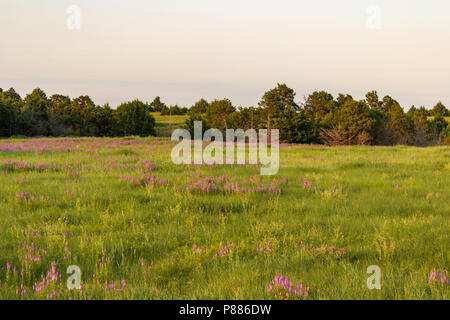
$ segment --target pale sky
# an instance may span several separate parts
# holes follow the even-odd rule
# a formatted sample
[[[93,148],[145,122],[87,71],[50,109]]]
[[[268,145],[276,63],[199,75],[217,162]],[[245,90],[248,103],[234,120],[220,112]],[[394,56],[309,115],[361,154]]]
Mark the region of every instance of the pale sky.
[[[301,102],[304,95],[316,90],[326,90],[335,95],[340,92],[352,94],[354,98],[363,98],[366,92],[375,89],[381,96],[388,94],[399,101],[407,110],[410,105],[432,107],[439,99],[450,108],[450,0],[444,0],[174,0],[0,0],[0,87],[6,89],[13,87],[23,96],[37,86],[48,94],[59,93],[75,97],[87,93],[98,105],[109,101],[113,107],[122,101],[137,98],[148,102],[158,95],[167,103],[189,106],[202,97],[209,99],[228,97],[236,105],[256,105],[265,91],[274,87],[277,82],[285,83],[297,91],[297,100]],[[66,23],[69,15],[66,11],[71,4],[81,8],[81,25],[79,30],[69,30]],[[367,10],[371,4],[380,7],[380,30],[369,28],[378,19]]]

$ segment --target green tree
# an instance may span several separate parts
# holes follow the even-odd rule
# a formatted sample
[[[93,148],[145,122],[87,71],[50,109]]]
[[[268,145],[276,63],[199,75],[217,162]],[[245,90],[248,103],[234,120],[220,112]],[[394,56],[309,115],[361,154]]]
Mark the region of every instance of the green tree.
[[[285,84],[277,84],[277,87],[266,92],[259,103],[259,105],[263,110],[266,120],[266,127],[268,131],[268,141],[270,144],[271,138],[271,129],[273,120],[278,114],[282,112],[286,109],[299,110],[299,106],[295,102],[295,96],[296,94],[294,90],[290,88]]]
[[[0,137],[8,137],[12,135],[12,122],[13,112],[12,108],[8,105],[3,104],[3,102],[1,98],[0,101]]]
[[[235,111],[235,109],[230,100],[226,99],[218,100],[216,99],[210,103],[207,109],[206,115],[206,119],[209,127],[214,128],[225,130],[228,129],[228,124],[227,120],[229,115]]]
[[[431,114],[429,110],[427,110],[424,106],[420,106],[422,107],[418,108],[417,112],[415,113],[421,116],[426,119],[430,116],[431,116]]]
[[[209,127],[204,114],[198,113],[191,113],[185,122],[187,130],[190,132],[192,139],[194,139],[194,122],[199,121],[203,122],[202,123],[202,138],[204,133],[204,132],[209,129]]]
[[[256,129],[260,126],[261,120],[261,110],[253,107],[249,107],[245,108],[243,107],[239,107],[238,110],[232,113],[228,117],[228,123],[230,128],[247,130],[248,129]]]
[[[208,101],[202,98],[193,105],[189,110],[189,114],[196,114],[200,113],[201,114],[206,113],[207,110],[209,105]]]
[[[71,104],[70,111],[70,122],[72,126],[72,134],[80,136],[97,136],[97,128],[95,124],[96,113],[95,112],[95,105],[89,96],[85,95],[74,99]]]
[[[105,137],[110,136],[114,136],[117,129],[115,125],[114,111],[107,102],[105,105],[96,107],[96,122],[98,130],[98,136]]]
[[[48,106],[48,100],[46,95],[44,91],[39,88],[36,88],[29,94],[24,98],[24,100],[25,106],[24,104],[25,109],[29,109],[31,110],[39,116],[37,117],[43,118],[47,118]]]
[[[408,141],[411,144],[417,146],[425,146],[429,144],[429,133],[428,121],[426,117],[417,112],[415,112],[411,118],[413,131],[410,134]]]
[[[30,120],[23,112],[23,101],[18,93],[12,88],[8,89],[10,90],[4,91],[0,95],[0,99],[5,108],[9,110],[9,115],[10,124],[9,129],[11,133],[10,135],[17,135],[21,134],[24,135],[31,134],[32,124]]]
[[[11,103],[22,103],[22,100],[19,94],[12,88],[8,89],[10,90],[4,91],[2,93],[2,98],[6,100]]]
[[[446,131],[448,124],[446,120],[440,115],[438,115],[434,117],[434,119],[428,122],[429,128],[430,139],[435,143],[439,143],[444,137],[445,134],[446,136]]]
[[[354,139],[361,134],[368,135],[370,141],[373,137],[371,135],[375,121],[371,115],[370,109],[368,105],[364,100],[358,101],[347,99],[344,104],[337,109],[334,115],[336,124],[339,129],[345,134],[345,138],[349,143],[353,143]]]
[[[55,114],[64,115],[70,112],[71,103],[71,99],[67,96],[56,94],[54,94],[49,98],[48,103],[48,111]]]
[[[431,115],[435,117],[439,116],[444,117],[450,116],[449,115],[449,110],[439,101],[434,107],[431,111]]]
[[[398,102],[388,95],[386,96],[385,96],[381,102],[381,107],[382,112],[390,112],[392,108],[393,109],[398,109],[399,107],[401,108],[400,104]]]
[[[406,116],[412,119],[417,113],[418,115],[418,110],[414,105],[410,107],[410,108],[406,114]]]
[[[405,112],[398,102],[389,96],[385,96],[381,102],[381,107],[377,110],[372,109],[372,113],[377,121],[375,127],[375,143],[383,145],[392,145],[400,143],[407,143],[409,136],[414,132],[414,123],[412,118],[406,116]]]
[[[123,103],[118,107],[115,113],[119,135],[124,136],[135,135],[144,136],[155,135],[155,119],[150,113],[146,104],[138,100],[134,100],[130,102]]]
[[[159,96],[157,96],[150,105],[150,109],[152,109],[148,111],[160,112],[164,111],[162,110],[168,107],[161,101],[161,100]]]
[[[165,107],[164,106],[161,112],[161,115],[182,115],[185,113],[182,108],[181,109],[178,105],[174,105],[169,108]]]
[[[392,126],[399,135],[404,136],[408,133],[408,122],[406,117],[404,111],[398,103],[394,103],[388,110],[387,113],[389,117],[389,121],[391,122]]]
[[[382,102],[380,100],[379,102],[379,97],[377,91],[373,90],[375,91],[371,91],[366,94],[366,101],[370,109],[375,110],[380,110],[382,106]]]
[[[287,108],[279,114],[274,123],[274,127],[280,129],[280,139],[289,143],[315,143],[320,141],[319,136],[319,131],[315,123],[311,121],[307,115],[305,110],[297,111]]]
[[[67,96],[57,94],[53,94],[48,100],[48,121],[52,131],[55,136],[65,136],[69,134],[71,129],[71,99]]]
[[[324,91],[315,91],[307,97],[304,103],[304,108],[310,120],[322,126],[327,127],[331,126],[334,109],[336,104],[332,95]]]
[[[22,114],[31,124],[30,130],[26,132],[28,136],[29,135],[52,135],[53,132],[49,123],[48,104],[48,100],[45,92],[38,88],[35,88],[30,94],[26,95],[24,99],[24,103],[22,109]]]

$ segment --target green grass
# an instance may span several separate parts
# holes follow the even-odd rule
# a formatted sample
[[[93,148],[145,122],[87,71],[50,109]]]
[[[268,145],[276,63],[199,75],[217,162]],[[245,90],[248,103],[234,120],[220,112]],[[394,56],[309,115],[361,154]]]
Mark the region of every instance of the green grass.
[[[185,122],[188,117],[187,115],[162,115],[158,112],[153,112],[152,114],[156,121],[156,135],[160,137],[170,137],[174,129],[180,128],[184,128]]]
[[[434,120],[435,117],[433,116],[429,116],[431,117],[426,118],[430,121]],[[445,120],[449,123],[450,123],[450,117],[444,117]]]
[[[55,290],[57,299],[79,298],[96,299],[272,299],[265,288],[276,275],[285,275],[310,287],[310,299],[450,299],[448,285],[427,282],[430,272],[449,270],[450,166],[450,147],[419,148],[409,147],[345,147],[295,146],[280,149],[281,168],[277,176],[260,178],[265,182],[287,178],[289,182],[280,184],[281,194],[232,194],[221,192],[206,194],[179,191],[189,185],[190,175],[201,171],[204,176],[218,176],[226,173],[241,182],[260,172],[256,167],[222,166],[208,167],[176,166],[170,160],[171,143],[160,139],[129,138],[125,139],[77,139],[1,140],[0,150],[7,144],[23,151],[0,151],[0,299],[44,299]],[[159,179],[168,179],[168,185],[148,188],[119,180],[120,176],[140,177],[144,171],[143,158],[155,163],[152,173]],[[82,292],[66,290],[66,270],[69,265],[78,265],[82,271]],[[52,261],[62,277],[38,293],[31,287],[50,271]],[[368,290],[366,269],[377,264],[382,270],[381,290]],[[228,242],[234,243],[234,253],[216,260],[213,255]],[[29,204],[16,200],[16,195],[26,191],[36,199]],[[122,279],[127,283],[123,291],[105,290],[105,281],[121,286]],[[319,249],[323,246],[346,249],[343,255],[329,254]],[[258,245],[269,243],[274,252],[257,252]],[[309,180],[316,188],[304,188],[300,178]],[[313,249],[301,251],[296,244],[312,244]],[[39,232],[37,237],[28,239],[25,232]],[[56,143],[71,151],[54,151]],[[11,161],[29,162],[23,168]],[[41,258],[31,262],[26,254]],[[194,255],[194,244],[203,250]],[[28,292],[21,296],[21,283]],[[80,176],[67,174],[69,170],[76,171]],[[42,164],[54,165],[45,170]]]

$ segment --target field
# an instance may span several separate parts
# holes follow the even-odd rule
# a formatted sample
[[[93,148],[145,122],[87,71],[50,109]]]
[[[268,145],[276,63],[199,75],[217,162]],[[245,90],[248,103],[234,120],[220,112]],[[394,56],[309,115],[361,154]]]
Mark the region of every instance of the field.
[[[166,139],[129,137],[124,139],[101,139],[81,138],[0,140],[0,299],[450,299],[448,277],[450,244],[449,233],[450,203],[450,147],[421,148],[407,147],[358,147],[284,146],[280,151],[281,170],[277,176],[261,177],[257,166],[176,166],[170,159],[172,144]],[[81,290],[68,290],[66,284],[70,264],[81,268]],[[369,290],[367,268],[375,264],[381,268],[381,290]],[[292,281],[291,294],[288,286],[279,276],[287,277]]]
[[[444,117],[445,120],[450,123],[450,117]],[[434,120],[434,117],[432,116],[427,118],[429,119],[427,120],[431,121]]]
[[[186,115],[162,115],[158,112],[153,112],[152,114],[156,121],[156,136],[161,137],[170,137],[173,131],[173,129],[183,127],[188,116]]]

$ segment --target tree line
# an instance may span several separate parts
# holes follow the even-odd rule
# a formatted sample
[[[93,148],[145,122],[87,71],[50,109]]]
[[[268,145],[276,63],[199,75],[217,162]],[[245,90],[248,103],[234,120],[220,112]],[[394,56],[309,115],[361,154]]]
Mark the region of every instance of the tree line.
[[[107,104],[102,106],[96,105],[88,95],[72,99],[67,96],[56,94],[48,97],[43,90],[37,88],[23,98],[12,88],[6,91],[0,90],[0,137],[19,136],[81,136],[116,137],[135,135],[144,136],[155,135],[155,119],[151,112],[159,112],[163,115],[187,115],[186,128],[193,132],[195,121],[202,121],[204,131],[209,128],[228,129],[268,129],[269,137],[272,129],[280,129],[280,140],[290,143],[321,143],[329,145],[391,145],[402,144],[423,146],[450,143],[450,125],[445,117],[450,117],[449,111],[440,101],[430,110],[422,106],[417,109],[414,105],[406,113],[397,101],[387,95],[380,99],[376,91],[368,92],[364,100],[356,100],[349,94],[340,94],[336,97],[325,91],[316,91],[305,97],[303,103],[296,103],[296,92],[285,84],[278,84],[276,87],[266,92],[256,107],[235,107],[229,99],[217,99],[209,102],[202,98],[191,107],[167,106],[158,96],[150,103],[135,100],[122,103],[115,110]]]
[[[403,144],[423,146],[446,143],[450,145],[450,126],[445,117],[450,116],[448,109],[440,102],[430,110],[423,107],[417,108],[413,105],[406,114],[398,102],[389,96],[380,99],[376,91],[372,91],[367,94],[364,100],[356,100],[348,94],[339,94],[336,98],[326,91],[316,91],[304,98],[304,102],[300,104],[296,103],[294,90],[283,84],[278,84],[275,88],[266,92],[263,96],[257,107],[234,107],[229,99],[215,100],[209,103],[203,98],[188,110],[189,117],[186,124],[192,135],[194,127],[194,121],[202,121],[204,131],[208,128],[218,128],[224,131],[229,128],[256,129],[268,129],[269,140],[271,127],[279,129],[281,141],[292,143],[320,143],[330,145],[390,145]]]
[[[23,98],[12,88],[6,91],[0,90],[0,136],[7,137],[20,135],[27,136],[78,136],[109,137],[135,135],[146,136],[155,134],[155,118],[150,114],[151,108],[147,103],[136,100],[123,103],[113,110],[108,104],[101,106],[95,104],[90,97],[86,95],[71,99],[67,96],[56,94],[48,97],[43,90],[37,88]]]

